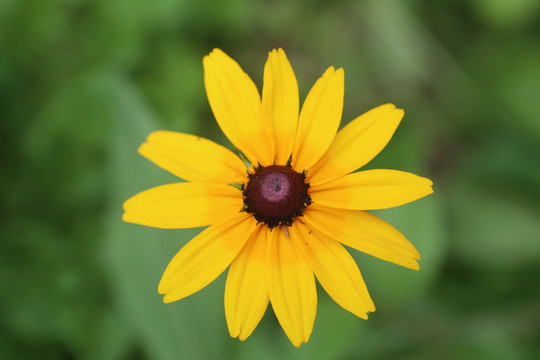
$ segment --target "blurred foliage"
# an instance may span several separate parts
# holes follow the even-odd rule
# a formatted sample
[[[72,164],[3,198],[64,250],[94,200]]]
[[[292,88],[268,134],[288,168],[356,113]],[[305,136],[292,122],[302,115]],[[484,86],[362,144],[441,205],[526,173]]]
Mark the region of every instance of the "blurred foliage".
[[[540,3],[536,0],[437,0],[301,1],[74,0],[0,0],[0,137],[1,164],[0,359],[388,359],[540,359],[540,165],[540,122],[536,111],[540,89]],[[435,180],[435,194],[412,205],[376,212],[403,232],[422,253],[421,272],[415,272],[354,252],[378,310],[365,322],[338,307],[321,291],[315,328],[310,342],[299,349],[291,347],[270,309],[252,337],[243,343],[228,336],[223,310],[224,275],[205,289],[180,302],[164,305],[155,288],[168,261],[198,230],[154,230],[120,222],[122,201],[145,188],[177,180],[136,154],[136,148],[153,129],[166,129],[194,133],[227,144],[212,116],[204,91],[201,58],[214,47],[220,47],[238,61],[260,87],[266,53],[276,46],[285,48],[297,75],[302,97],[329,64],[346,68],[344,123],[374,106],[391,101],[406,110],[406,117],[390,144],[369,166],[415,171]]]

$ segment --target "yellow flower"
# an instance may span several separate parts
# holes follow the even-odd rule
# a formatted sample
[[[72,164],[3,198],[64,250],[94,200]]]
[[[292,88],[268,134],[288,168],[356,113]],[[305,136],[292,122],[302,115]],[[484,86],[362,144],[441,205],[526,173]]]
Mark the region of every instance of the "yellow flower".
[[[315,319],[317,302],[315,277],[330,296],[343,308],[364,319],[375,308],[356,263],[343,245],[418,271],[419,253],[401,233],[389,224],[365,211],[399,206],[432,193],[432,181],[410,173],[393,170],[370,170],[354,172],[375,157],[389,141],[405,113],[390,103],[365,112],[337,133],[342,113],[344,92],[344,71],[330,67],[315,84],[309,93],[300,112],[297,81],[284,51],[280,49],[271,51],[265,66],[262,100],[254,83],[236,62],[218,48],[204,58],[204,79],[209,102],[219,126],[230,140],[248,160],[249,166],[230,150],[204,138],[186,134],[164,131],[153,132],[139,148],[139,153],[164,169],[187,181],[155,187],[134,196],[124,203],[124,221],[153,227],[175,229],[209,226],[180,250],[166,268],[158,287],[166,303],[182,299],[200,290],[215,279],[229,266],[225,291],[225,313],[230,335],[244,340],[253,332],[270,302],[278,320],[291,342],[298,347],[309,339]]]

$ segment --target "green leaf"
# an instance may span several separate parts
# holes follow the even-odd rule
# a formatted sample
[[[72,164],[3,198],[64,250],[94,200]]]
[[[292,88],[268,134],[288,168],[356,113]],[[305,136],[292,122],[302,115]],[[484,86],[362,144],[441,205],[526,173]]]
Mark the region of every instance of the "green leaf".
[[[540,259],[540,214],[535,208],[505,193],[491,191],[483,186],[469,182],[450,187],[450,201],[455,230],[453,235],[456,254],[463,260],[477,266],[489,269],[513,269],[537,264]]]
[[[110,151],[109,172],[111,179],[111,190],[107,220],[108,234],[104,248],[105,257],[117,306],[137,344],[153,359],[191,359],[218,358],[228,337],[223,314],[223,288],[214,284],[187,299],[171,304],[164,304],[157,290],[159,279],[168,262],[181,247],[197,234],[197,230],[165,230],[148,228],[122,222],[122,203],[130,196],[149,187],[173,181],[179,181],[138,155],[136,149],[149,133],[158,127],[157,122],[145,106],[143,101],[130,85],[119,81],[113,91],[117,113]],[[223,278],[216,282],[222,284]]]

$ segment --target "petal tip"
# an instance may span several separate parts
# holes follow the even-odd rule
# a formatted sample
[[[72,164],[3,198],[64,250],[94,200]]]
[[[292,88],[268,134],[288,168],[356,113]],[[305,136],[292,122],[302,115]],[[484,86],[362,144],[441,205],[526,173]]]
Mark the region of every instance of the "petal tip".
[[[334,75],[336,71],[334,67],[335,66],[329,66],[326,71],[325,71],[321,77],[324,78]]]
[[[421,255],[416,248],[414,248],[415,252],[414,256],[417,261],[421,261]]]
[[[383,108],[385,107],[389,109],[393,109],[392,110],[397,108],[395,104],[391,103],[385,103],[387,104],[380,105],[379,108]]]
[[[172,131],[160,130],[155,130],[148,135],[146,141],[149,142],[153,140],[157,137],[172,133],[173,133]]]
[[[434,193],[433,184],[433,182],[431,180],[426,178],[426,188],[427,186],[426,192],[426,196],[431,194]]]
[[[209,65],[209,61],[211,61],[217,57],[227,57],[227,56],[222,50],[218,48],[214,48],[209,54],[203,57],[203,65],[205,66]]]
[[[163,277],[162,277],[158,285],[158,289],[157,289],[159,294],[164,295],[165,295],[168,289],[166,285],[166,283]]]
[[[299,348],[304,342],[300,340],[297,340],[293,341],[293,340],[289,338],[289,339],[294,347]]]
[[[359,313],[355,313],[356,316],[364,320],[367,320],[368,318],[367,312],[361,312]]]
[[[403,109],[394,107],[394,113],[397,115],[395,116],[400,118],[400,120],[404,117],[405,111]]]
[[[166,293],[163,298],[163,302],[167,304],[170,303],[177,301],[183,298],[184,297],[174,296],[174,297],[170,294],[172,293]]]
[[[412,270],[419,271],[420,269],[419,262],[418,264],[419,259],[415,256],[415,258],[413,259],[411,259],[410,263],[405,266],[407,268]]]
[[[148,148],[148,142],[149,138],[148,137],[147,141],[142,143],[137,149],[137,153],[142,156],[145,157],[147,146]]]
[[[211,52],[210,52],[208,56],[223,55],[225,54],[221,49],[217,48],[213,48]]]
[[[123,216],[123,220],[125,220],[125,216],[126,217],[130,215],[128,214],[130,210],[134,210],[141,207],[141,204],[144,205],[146,204],[146,201],[141,201],[141,196],[140,198],[141,193],[138,193],[125,200],[123,204],[123,208],[124,212]]]
[[[241,341],[245,341],[250,335],[251,334],[240,334],[236,336]]]
[[[398,108],[395,104],[391,103],[387,103],[376,108],[377,109],[384,109],[384,114],[382,114],[382,117],[388,117],[390,118],[398,121],[398,124],[403,118],[405,113],[404,109]]]
[[[393,103],[387,103],[382,105],[381,104],[380,108],[386,107],[389,110],[399,110],[403,111],[404,110],[398,107]]]
[[[229,334],[231,338],[239,338],[239,340],[244,341],[246,337],[242,338],[241,336],[240,338],[240,329],[238,329],[238,327],[233,328],[228,321],[228,326]]]
[[[433,181],[425,177],[419,176],[417,174],[419,180],[417,186],[420,186],[424,188],[425,192],[425,196],[429,195],[434,192],[433,185],[434,185]]]

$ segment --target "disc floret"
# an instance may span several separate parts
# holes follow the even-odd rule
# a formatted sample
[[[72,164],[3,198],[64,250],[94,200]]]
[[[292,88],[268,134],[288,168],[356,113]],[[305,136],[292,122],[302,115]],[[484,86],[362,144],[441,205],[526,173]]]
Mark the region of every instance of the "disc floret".
[[[257,221],[265,224],[271,229],[279,225],[286,226],[291,226],[295,219],[304,214],[304,209],[311,204],[311,198],[308,192],[309,185],[306,181],[305,172],[299,173],[293,170],[289,164],[285,166],[278,165],[264,166],[260,165],[254,169],[254,172],[248,174],[249,179],[247,183],[243,188],[243,197],[244,205],[243,210],[253,215]]]

